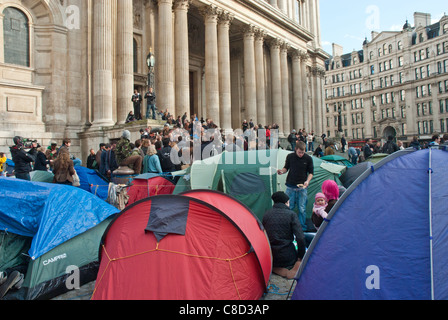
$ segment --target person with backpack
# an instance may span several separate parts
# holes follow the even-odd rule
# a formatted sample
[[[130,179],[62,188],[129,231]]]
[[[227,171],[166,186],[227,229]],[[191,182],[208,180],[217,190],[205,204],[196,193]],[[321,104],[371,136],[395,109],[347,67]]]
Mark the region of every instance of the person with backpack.
[[[127,166],[132,165],[135,174],[141,174],[142,164],[143,160],[141,156],[137,155],[132,156],[133,147],[131,146],[130,139],[131,134],[128,130],[124,130],[121,138],[118,143],[116,147],[115,152],[116,161],[119,166]]]
[[[159,158],[162,170],[162,171],[166,173],[175,171],[175,166],[171,160],[171,153],[170,138],[164,138],[162,141],[163,146],[159,151],[158,149],[157,154]]]
[[[388,135],[388,141],[384,144],[383,149],[383,153],[387,154],[391,154],[399,150],[399,148],[397,144],[393,141],[394,139],[394,138],[391,134],[389,137]]]

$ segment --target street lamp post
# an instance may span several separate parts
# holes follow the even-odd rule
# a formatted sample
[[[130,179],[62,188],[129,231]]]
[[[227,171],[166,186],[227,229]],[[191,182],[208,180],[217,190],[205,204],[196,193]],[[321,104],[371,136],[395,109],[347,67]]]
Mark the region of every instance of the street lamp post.
[[[147,82],[148,88],[153,88],[154,91],[155,78],[154,74],[155,62],[155,57],[152,51],[152,48],[150,48],[150,51],[147,57],[148,76],[148,78]]]

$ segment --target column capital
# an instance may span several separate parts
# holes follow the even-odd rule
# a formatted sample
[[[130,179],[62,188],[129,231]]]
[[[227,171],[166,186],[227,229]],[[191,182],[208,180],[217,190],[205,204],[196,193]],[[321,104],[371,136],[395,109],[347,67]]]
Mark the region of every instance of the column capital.
[[[284,41],[278,38],[273,38],[271,39],[270,39],[268,43],[269,43],[269,46],[273,49],[280,49]]]
[[[255,26],[250,24],[243,27],[242,31],[244,36],[244,38],[254,38],[256,30],[256,28]]]
[[[211,19],[217,22],[220,14],[222,11],[223,10],[214,5],[208,5],[201,7],[199,10],[201,15],[206,19]]]
[[[293,58],[296,59],[307,62],[306,61],[308,60],[309,56],[306,52],[300,49],[292,48],[290,48],[290,51]]]
[[[262,41],[266,38],[267,34],[267,33],[264,29],[258,28],[256,28],[255,32],[255,36],[256,40]]]
[[[320,66],[315,66],[311,68],[311,71],[314,76],[318,76],[318,77],[322,78],[324,77],[326,73],[325,69]]]
[[[174,0],[174,9],[177,9],[184,10],[188,11],[191,1],[192,0]]]
[[[221,24],[225,24],[230,25],[233,21],[235,16],[231,13],[227,11],[223,10],[222,11],[218,13],[218,22]]]
[[[155,0],[153,1],[157,2],[158,5],[165,4],[171,5],[173,4],[173,0]]]
[[[288,52],[288,51],[291,47],[289,43],[285,41],[283,41],[280,46],[281,51],[285,51]]]

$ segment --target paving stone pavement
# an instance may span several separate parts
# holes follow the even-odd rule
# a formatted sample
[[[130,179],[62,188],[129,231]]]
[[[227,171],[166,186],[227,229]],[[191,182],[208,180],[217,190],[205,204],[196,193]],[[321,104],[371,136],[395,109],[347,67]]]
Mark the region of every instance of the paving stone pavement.
[[[288,280],[279,276],[272,274],[268,287],[268,291],[260,300],[266,301],[273,300],[287,300],[288,294],[292,295],[295,284],[294,280]],[[85,301],[90,300],[94,290],[95,282],[91,282],[83,286],[78,290],[74,290],[54,298],[51,300],[68,301]]]

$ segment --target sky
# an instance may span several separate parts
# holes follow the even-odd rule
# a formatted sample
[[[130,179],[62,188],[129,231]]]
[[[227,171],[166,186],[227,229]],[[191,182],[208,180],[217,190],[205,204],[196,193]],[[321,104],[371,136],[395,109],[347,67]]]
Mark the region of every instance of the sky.
[[[374,0],[370,1],[360,0],[320,0],[321,39],[323,49],[329,54],[332,55],[332,44],[335,43],[342,46],[345,53],[350,53],[354,50],[361,50],[363,42],[367,38],[371,42],[371,32],[375,31],[379,32],[384,31],[401,31],[407,19],[412,26],[414,26],[414,12],[422,12],[431,14],[432,23],[439,21],[444,14],[448,14],[448,2],[440,0],[405,0]]]

